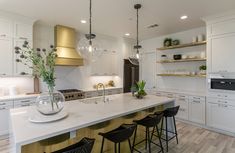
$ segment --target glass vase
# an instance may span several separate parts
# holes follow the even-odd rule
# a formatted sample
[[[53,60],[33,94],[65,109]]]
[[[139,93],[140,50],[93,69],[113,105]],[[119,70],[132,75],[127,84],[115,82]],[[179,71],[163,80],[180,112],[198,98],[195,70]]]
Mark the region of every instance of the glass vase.
[[[53,115],[59,113],[64,107],[64,103],[65,99],[62,93],[52,90],[47,91],[49,92],[45,92],[39,95],[36,100],[36,107],[39,112],[44,115]]]

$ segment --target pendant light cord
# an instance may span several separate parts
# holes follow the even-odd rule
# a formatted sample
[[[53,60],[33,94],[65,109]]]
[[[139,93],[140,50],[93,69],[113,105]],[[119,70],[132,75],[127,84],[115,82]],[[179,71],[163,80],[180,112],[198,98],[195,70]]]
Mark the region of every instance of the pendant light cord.
[[[91,17],[92,19],[92,0],[90,0],[90,4],[89,11],[90,15],[89,22],[90,22],[89,29],[90,27],[89,32],[89,36],[90,34],[89,39],[90,43],[91,43],[91,39],[92,35],[91,37],[92,24],[91,21],[92,23]]]
[[[139,53],[139,9],[137,9],[137,53]]]

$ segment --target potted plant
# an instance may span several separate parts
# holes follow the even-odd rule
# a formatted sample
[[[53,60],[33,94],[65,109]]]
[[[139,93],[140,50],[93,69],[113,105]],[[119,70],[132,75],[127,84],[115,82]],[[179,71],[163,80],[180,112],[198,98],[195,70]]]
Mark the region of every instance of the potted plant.
[[[39,95],[36,101],[37,110],[41,113],[45,115],[51,115],[55,114],[59,112],[63,109],[64,96],[59,92],[54,91],[55,83],[55,60],[57,56],[56,51],[56,50],[53,45],[50,46],[50,50],[48,51],[45,49],[39,49],[41,48],[34,49],[30,47],[28,42],[26,40],[22,46],[23,47],[15,47],[15,53],[20,55],[18,59],[16,59],[16,62],[20,62],[27,66],[33,70],[34,75],[38,76],[47,84],[48,92],[43,93]],[[27,64],[32,62],[32,65]]]
[[[205,75],[206,73],[206,67],[207,69],[206,65],[202,65],[199,67],[200,73],[200,74]]]
[[[138,99],[142,99],[143,97],[147,95],[147,92],[146,94],[144,87],[145,89],[146,82],[142,80],[142,81],[137,82],[136,84],[137,90],[135,95]]]

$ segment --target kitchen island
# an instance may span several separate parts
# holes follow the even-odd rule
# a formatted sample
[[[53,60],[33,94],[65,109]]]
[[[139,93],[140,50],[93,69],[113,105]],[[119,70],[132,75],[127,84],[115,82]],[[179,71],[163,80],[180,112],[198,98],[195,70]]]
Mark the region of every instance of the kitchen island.
[[[95,145],[92,152],[99,152],[99,148],[101,139],[96,133],[103,131],[107,131],[114,128],[118,126],[122,123],[131,123],[133,119],[142,118],[147,114],[156,111],[156,108],[161,109],[164,107],[169,107],[174,105],[174,99],[164,97],[160,97],[153,95],[148,95],[142,99],[137,99],[129,93],[125,94],[121,94],[109,96],[109,102],[103,103],[104,102],[96,103],[86,103],[86,100],[78,100],[67,102],[66,101],[64,111],[68,111],[69,115],[67,118],[55,122],[39,124],[40,123],[31,123],[28,119],[30,110],[35,109],[34,106],[15,109],[10,110],[11,126],[11,140],[14,147],[14,153],[40,153],[44,152],[48,153],[57,150],[74,143],[79,141],[83,137],[95,137],[96,139]],[[66,135],[67,133],[70,138],[63,139]],[[110,144],[106,148],[108,152]],[[60,142],[55,142],[61,140]]]

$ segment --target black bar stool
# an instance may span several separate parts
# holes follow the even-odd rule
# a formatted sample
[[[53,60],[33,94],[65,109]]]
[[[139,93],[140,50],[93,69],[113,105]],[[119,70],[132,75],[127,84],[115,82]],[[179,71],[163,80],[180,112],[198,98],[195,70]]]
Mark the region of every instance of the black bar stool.
[[[84,138],[80,141],[77,143],[62,149],[57,151],[51,153],[91,153],[95,140],[95,139],[86,138],[86,137]]]
[[[176,138],[177,143],[178,145],[178,135],[176,126],[175,117],[177,114],[180,106],[175,106],[177,107],[168,108],[163,111],[165,120],[165,129],[163,129],[163,121],[161,124],[161,134],[163,130],[164,132],[165,130],[165,138],[161,137],[162,140],[166,141],[166,149],[168,153],[168,142],[174,138]],[[174,130],[175,131],[169,131],[168,128],[167,119],[169,118],[173,118]],[[173,136],[169,138],[168,137],[168,133],[174,134],[173,135]],[[154,129],[153,131],[152,135],[154,133]]]
[[[152,143],[160,147],[160,152],[164,153],[163,147],[162,144],[160,137],[160,133],[159,130],[158,125],[162,119],[163,117],[163,113],[159,113],[161,114],[151,114],[140,120],[135,120],[133,121],[139,125],[144,126],[146,130],[145,133],[146,131],[145,135],[145,139],[137,143],[135,143],[135,139],[134,137],[133,147],[134,147],[133,149],[138,152],[141,153],[141,151],[137,150],[134,146],[138,145],[144,142],[145,142],[145,149],[149,148],[148,149],[149,153],[151,153],[151,143]],[[152,135],[150,138],[150,128],[156,128],[156,130],[159,136],[158,139],[159,137],[159,143],[161,144],[157,144],[152,141]]]
[[[137,125],[135,124],[122,124],[122,125],[115,129],[111,131],[104,133],[99,133],[99,136],[100,134],[103,138],[102,141],[101,151],[100,151],[101,153],[103,152],[104,140],[105,138],[109,140],[114,143],[114,152],[117,153],[117,143],[118,145],[118,153],[120,153],[120,143],[124,141],[128,140],[129,145],[130,149],[130,152],[132,153],[133,151],[133,149],[131,145],[130,138],[133,134],[135,130],[135,134],[136,133],[136,129]]]

